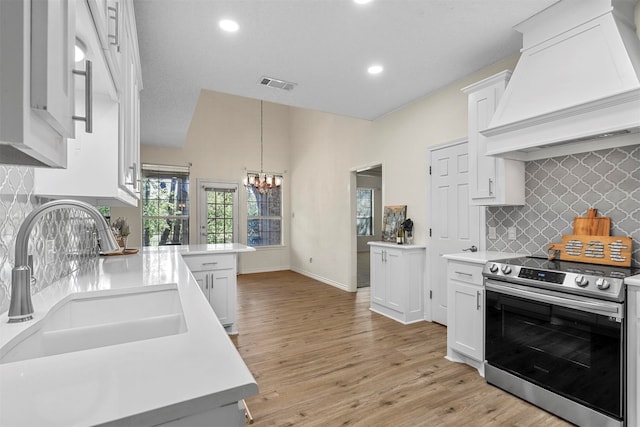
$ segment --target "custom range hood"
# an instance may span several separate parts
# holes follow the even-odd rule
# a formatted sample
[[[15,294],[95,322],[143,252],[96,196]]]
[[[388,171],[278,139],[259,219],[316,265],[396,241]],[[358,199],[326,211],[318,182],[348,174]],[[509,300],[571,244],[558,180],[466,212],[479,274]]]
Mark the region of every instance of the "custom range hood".
[[[515,29],[523,34],[523,47],[519,61],[488,128],[480,132],[486,137],[486,154],[520,160],[531,160],[626,145],[640,144],[640,43],[635,28],[636,0],[562,0],[516,26]]]

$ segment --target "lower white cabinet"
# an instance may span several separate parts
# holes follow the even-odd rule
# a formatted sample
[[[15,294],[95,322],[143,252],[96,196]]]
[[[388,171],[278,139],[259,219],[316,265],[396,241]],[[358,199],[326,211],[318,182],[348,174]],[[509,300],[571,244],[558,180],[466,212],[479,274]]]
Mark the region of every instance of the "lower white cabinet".
[[[236,254],[201,254],[199,255],[183,255],[184,258],[199,286],[212,307],[222,325],[223,325],[229,334],[237,334],[236,317],[237,283],[236,276]]]
[[[448,302],[447,315],[447,360],[466,363],[476,368],[483,376],[484,346],[484,290],[482,272],[484,264],[458,261],[449,259],[447,263],[447,298]]]
[[[398,245],[389,243],[369,242],[371,267],[370,287],[371,302],[370,309],[405,324],[424,320],[423,305],[423,282],[426,251],[425,246],[415,245]]]

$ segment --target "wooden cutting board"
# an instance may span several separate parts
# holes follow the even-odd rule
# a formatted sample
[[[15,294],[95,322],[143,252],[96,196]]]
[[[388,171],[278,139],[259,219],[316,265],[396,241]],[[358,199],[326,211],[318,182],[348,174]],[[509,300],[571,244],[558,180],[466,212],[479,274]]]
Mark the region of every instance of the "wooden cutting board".
[[[629,267],[631,264],[632,238],[628,237],[613,236],[562,235],[562,244],[555,243],[549,244],[550,260],[555,256],[555,251],[558,251],[560,260],[606,265],[611,265],[623,267]]]
[[[603,236],[610,236],[611,224],[611,217],[597,217],[597,209],[589,208],[586,217],[575,217],[573,225],[573,234],[576,235]]]

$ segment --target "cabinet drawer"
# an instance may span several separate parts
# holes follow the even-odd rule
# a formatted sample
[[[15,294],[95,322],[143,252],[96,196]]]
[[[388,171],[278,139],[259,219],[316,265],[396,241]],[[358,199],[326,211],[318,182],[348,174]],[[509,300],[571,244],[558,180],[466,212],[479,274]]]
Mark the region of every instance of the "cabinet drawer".
[[[188,266],[191,271],[208,271],[235,268],[235,254],[219,254],[215,255],[207,254],[201,255],[184,255],[183,257]]]
[[[480,264],[468,263],[449,260],[447,270],[447,275],[448,279],[476,285],[482,286],[483,282],[482,272],[484,265]]]

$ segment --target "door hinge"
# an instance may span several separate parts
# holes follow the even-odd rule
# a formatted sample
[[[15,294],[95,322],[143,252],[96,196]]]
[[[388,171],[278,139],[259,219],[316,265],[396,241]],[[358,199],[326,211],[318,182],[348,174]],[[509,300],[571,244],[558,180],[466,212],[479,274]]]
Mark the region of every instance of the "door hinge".
[[[433,292],[431,289],[429,292],[429,298],[432,299],[433,299]]]
[[[429,166],[429,175],[432,175],[432,168],[433,167]]]
[[[429,228],[429,237],[432,237],[432,230],[433,229]]]

